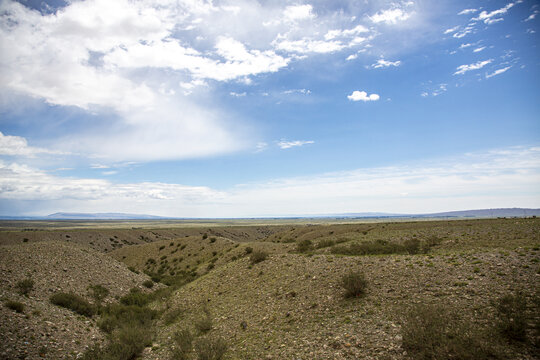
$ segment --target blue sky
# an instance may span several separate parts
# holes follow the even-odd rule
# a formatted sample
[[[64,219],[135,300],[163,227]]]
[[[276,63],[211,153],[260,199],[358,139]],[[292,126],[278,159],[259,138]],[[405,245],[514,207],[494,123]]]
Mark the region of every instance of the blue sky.
[[[0,215],[44,215],[58,211],[142,213],[186,217],[230,217],[369,212],[418,213],[477,208],[512,207],[540,207],[540,61],[539,38],[540,4],[536,1],[225,1],[178,0],[174,1],[1,1],[0,13]]]

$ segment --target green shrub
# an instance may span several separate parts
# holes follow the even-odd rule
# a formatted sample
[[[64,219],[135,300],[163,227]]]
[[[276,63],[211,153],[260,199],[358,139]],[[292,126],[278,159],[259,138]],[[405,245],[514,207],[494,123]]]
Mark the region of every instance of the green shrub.
[[[361,272],[349,272],[341,278],[341,286],[346,290],[345,297],[359,297],[365,294],[367,285],[367,282],[363,273]]]
[[[82,297],[72,293],[57,293],[50,296],[50,301],[52,304],[66,308],[84,316],[90,317],[96,313],[95,308],[88,302]]]
[[[154,286],[154,282],[151,280],[147,280],[145,281],[141,284],[147,288],[152,288]]]
[[[226,341],[220,337],[204,337],[196,340],[195,344],[195,348],[198,360],[218,360],[222,359],[228,348]]]
[[[496,359],[503,357],[503,350],[496,347],[494,339],[490,337],[488,332],[458,315],[462,310],[457,311],[446,308],[440,305],[431,305],[419,304],[409,310],[404,318],[402,326],[402,345],[411,358],[422,360],[444,360],[448,359],[479,360]]]
[[[29,278],[17,282],[16,287],[19,294],[26,296],[33,290],[34,284],[34,280],[33,280]]]
[[[419,240],[415,238],[411,239],[408,239],[403,242],[403,246],[405,251],[410,254],[418,254],[421,250],[421,246],[420,240]]]
[[[102,318],[98,321],[98,325],[102,331],[110,334],[116,329],[120,328],[125,325],[128,324],[136,326],[149,327],[151,326],[152,322],[157,316],[157,311],[145,307],[141,307],[132,305],[112,304],[104,309]]]
[[[180,308],[175,308],[177,309],[172,309],[165,313],[163,317],[164,324],[166,325],[170,325],[174,323],[184,312],[184,310]]]
[[[245,249],[245,253],[247,254],[251,254],[253,252],[253,248],[251,247],[246,247]]]
[[[97,285],[93,285],[89,286],[90,294],[90,295],[94,300],[96,304],[101,304],[101,303],[109,294],[109,290],[103,286],[98,284]]]
[[[125,305],[132,305],[141,307],[144,306],[149,303],[151,299],[150,295],[142,292],[138,289],[136,288],[132,288],[129,293],[124,296],[120,298],[120,302]]]
[[[335,244],[336,243],[332,240],[326,239],[328,240],[321,240],[318,244],[317,242],[316,248],[319,249],[334,246]]]
[[[525,296],[521,293],[517,292],[514,294],[508,294],[497,300],[496,305],[498,318],[497,327],[501,334],[510,340],[521,341],[525,341],[526,339],[527,326],[528,318],[526,313],[527,309],[527,304]]]
[[[208,234],[206,233],[204,233],[202,237],[203,241],[204,240],[208,238]]]
[[[193,349],[193,341],[194,337],[192,333],[187,329],[183,329],[174,333],[172,339],[175,345],[172,350],[173,354],[173,360],[185,360],[189,359],[189,355]]]
[[[24,304],[16,301],[6,301],[5,304],[6,307],[18,313],[23,313],[24,311]]]
[[[263,261],[267,259],[268,255],[268,253],[264,251],[260,250],[256,250],[252,252],[250,256],[250,260],[251,264],[255,264]]]
[[[296,251],[301,252],[306,252],[312,250],[313,248],[312,242],[310,240],[306,239],[307,240],[303,240],[297,243],[296,247]]]
[[[206,314],[205,316],[195,321],[195,328],[201,333],[205,333],[211,330],[213,325],[212,317],[208,315],[210,314]]]
[[[212,243],[216,242],[217,239],[215,237],[211,237],[210,239],[210,243]]]

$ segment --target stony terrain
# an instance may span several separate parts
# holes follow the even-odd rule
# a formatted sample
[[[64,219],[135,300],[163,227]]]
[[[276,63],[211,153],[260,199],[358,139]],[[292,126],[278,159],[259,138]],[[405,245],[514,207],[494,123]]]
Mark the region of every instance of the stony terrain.
[[[52,305],[48,300],[51,295],[58,292],[72,292],[88,298],[88,286],[99,284],[110,290],[110,295],[105,301],[113,301],[115,297],[125,294],[133,287],[141,287],[142,282],[148,279],[147,275],[136,274],[128,270],[125,265],[90,248],[79,246],[65,242],[50,241],[0,246],[0,298],[3,302],[8,300],[21,302],[25,305],[24,313],[19,314],[4,306],[0,307],[0,331],[3,339],[0,343],[0,358],[7,359],[27,358],[32,359],[44,357],[50,359],[59,359],[83,351],[86,346],[104,338],[93,320],[79,316],[68,310]],[[34,280],[34,285],[28,296],[19,295],[16,286],[17,282],[26,278]]]
[[[134,287],[149,291],[141,285],[151,277],[183,280],[188,275],[195,280],[185,285],[171,285],[168,292],[162,292],[149,306],[161,315],[155,322],[152,344],[139,355],[144,359],[175,359],[172,352],[177,346],[173,340],[177,331],[187,329],[200,338],[223,338],[229,347],[223,359],[407,359],[415,358],[403,348],[403,328],[406,315],[418,304],[438,304],[455,311],[472,324],[487,326],[496,322],[495,302],[504,295],[520,293],[526,296],[531,325],[526,342],[508,342],[493,336],[499,358],[531,360],[537,358],[540,332],[533,330],[540,322],[540,219],[508,219],[334,224],[311,225],[183,227],[166,228],[18,230],[0,231],[0,296],[2,301],[19,301],[26,306],[22,315],[4,306],[0,310],[0,331],[8,341],[0,345],[0,358],[54,359],[75,357],[93,343],[107,343],[107,337],[97,326],[99,315],[87,318],[50,304],[48,297],[56,291],[71,291],[87,298],[89,285],[101,284],[111,291],[105,302],[112,303]],[[367,289],[363,297],[345,298],[340,279],[352,270],[365,274]],[[397,250],[387,253],[358,255],[347,252],[367,244],[376,244],[375,251],[391,243]],[[30,277],[36,282],[29,296],[19,295],[15,283]],[[252,254],[260,251],[267,253],[267,258],[254,264],[250,261]],[[203,332],[199,324],[205,319],[211,323]],[[420,244],[419,250],[406,244]],[[157,283],[153,289],[166,287]],[[195,353],[186,358],[196,359]]]

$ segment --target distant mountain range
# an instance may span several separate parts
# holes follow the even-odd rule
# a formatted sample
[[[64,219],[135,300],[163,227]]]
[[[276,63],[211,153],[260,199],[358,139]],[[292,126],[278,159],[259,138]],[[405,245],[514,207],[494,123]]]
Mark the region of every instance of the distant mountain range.
[[[266,217],[275,219],[292,218],[394,218],[485,218],[508,217],[519,217],[540,216],[540,209],[520,208],[499,208],[497,209],[487,209],[456,211],[422,214],[406,214],[371,212],[313,215]],[[113,213],[75,213],[60,212],[44,216],[4,216],[0,215],[0,220],[186,220],[207,219],[205,218],[185,218],[165,217],[141,214]]]

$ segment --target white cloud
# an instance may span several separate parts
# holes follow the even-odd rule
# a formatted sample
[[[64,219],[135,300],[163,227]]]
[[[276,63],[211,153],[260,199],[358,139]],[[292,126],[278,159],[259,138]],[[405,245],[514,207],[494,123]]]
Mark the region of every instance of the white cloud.
[[[332,30],[328,31],[325,35],[325,40],[331,40],[336,38],[345,37],[349,37],[356,36],[362,33],[366,33],[370,31],[364,26],[362,25],[358,25],[355,27],[350,29],[340,30]]]
[[[472,51],[475,53],[480,52],[484,50],[485,48],[486,50],[486,46],[482,46],[482,47],[477,48]]]
[[[352,101],[365,101],[363,102],[372,101],[376,101],[380,99],[380,96],[377,94],[372,94],[368,95],[367,92],[363,91],[357,91],[357,90],[352,92],[352,94],[348,95],[347,98]]]
[[[234,97],[244,97],[246,96],[246,92],[239,93],[235,92],[230,92],[229,94]]]
[[[453,37],[458,39],[462,38],[466,36],[474,31],[474,29],[472,26],[468,26],[461,30],[460,30],[453,34]]]
[[[513,3],[509,3],[505,6],[497,10],[491,11],[492,12],[483,11],[475,18],[472,19],[478,21],[483,21],[484,23],[489,25],[503,20],[503,18],[499,17],[505,14],[506,14],[508,10],[521,1],[517,1]]]
[[[0,155],[14,156],[29,157],[34,157],[39,154],[55,154],[53,155],[65,154],[65,153],[58,151],[37,147],[29,146],[26,139],[24,137],[16,136],[5,135],[0,131]]]
[[[358,53],[353,54],[349,55],[346,59],[346,61],[350,61],[356,59],[358,57]]]
[[[492,77],[503,73],[510,69],[513,66],[509,66],[507,67],[503,67],[505,68],[498,69],[493,72],[489,74],[486,74],[486,78],[490,78]]]
[[[313,7],[308,4],[303,5],[299,5],[287,6],[283,12],[283,17],[289,21],[296,21],[310,19],[314,18],[315,16],[313,13]]]
[[[268,143],[264,142],[258,142],[255,147],[255,151],[256,153],[264,151],[268,147]]]
[[[470,9],[465,9],[458,13],[458,15],[464,15],[474,13],[475,13],[479,10],[472,8],[468,8]]]
[[[308,140],[309,141],[298,140],[294,141],[280,140],[277,145],[282,149],[288,149],[294,147],[301,147],[301,146],[314,143],[314,141]]]
[[[379,23],[383,22],[388,25],[392,24],[392,25],[402,21],[404,21],[410,18],[412,14],[403,10],[399,8],[394,8],[378,12],[369,18],[375,23]]]
[[[461,26],[456,26],[452,28],[450,28],[444,31],[444,34],[447,34],[456,32],[460,27]]]
[[[464,44],[461,44],[459,48],[460,49],[468,48],[469,47],[473,45],[474,44],[468,43]]]
[[[454,75],[461,75],[469,71],[477,70],[482,68],[487,65],[494,61],[492,60],[494,59],[487,59],[489,60],[481,61],[471,64],[458,66]]]
[[[388,61],[381,58],[382,59],[376,60],[378,61],[370,66],[370,67],[374,69],[390,67],[396,67],[400,66],[401,62],[401,61],[398,60],[393,62],[392,61]]]
[[[295,93],[307,95],[311,94],[311,90],[307,89],[291,89],[283,91],[283,94],[291,94]]]
[[[534,11],[533,12],[533,13],[524,20],[525,22],[530,21],[535,19],[538,13],[540,13],[540,11],[536,10]]]
[[[331,53],[336,52],[342,50],[345,46],[342,42],[338,41],[334,41],[316,40],[308,38],[303,38],[299,40],[289,40],[282,38],[277,38],[273,43],[276,49],[289,52],[305,54],[306,53]]]
[[[511,207],[540,207],[540,146],[510,148],[409,164],[319,174],[303,177],[274,179],[268,181],[234,186],[228,190],[218,191],[208,187],[165,183],[113,183],[107,180],[53,176],[43,171],[22,165],[0,162],[0,198],[5,205],[9,201],[28,206],[28,214],[42,215],[59,211],[96,212],[110,211],[148,213],[167,216],[220,217],[274,216],[372,211],[419,213],[464,209]]]

